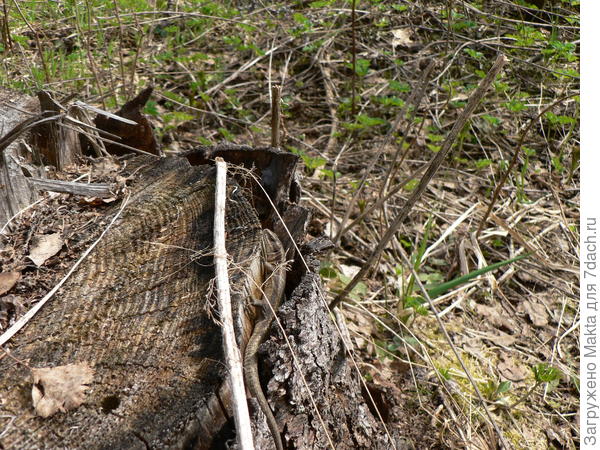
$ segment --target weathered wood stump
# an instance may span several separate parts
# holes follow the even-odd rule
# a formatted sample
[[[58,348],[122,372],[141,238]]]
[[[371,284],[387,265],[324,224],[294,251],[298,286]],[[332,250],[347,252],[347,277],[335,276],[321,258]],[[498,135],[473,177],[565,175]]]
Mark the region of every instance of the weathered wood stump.
[[[4,448],[146,448],[184,447],[196,439],[210,440],[210,436],[201,437],[185,431],[194,428],[194,418],[215,394],[225,378],[219,328],[211,318],[207,298],[213,273],[211,265],[214,188],[214,170],[207,166],[191,168],[183,159],[167,159],[145,171],[122,216],[88,258],[56,296],[10,343],[11,356],[35,368],[87,362],[96,370],[86,403],[76,410],[43,419],[34,415],[29,394],[31,379],[28,368],[9,357],[0,361],[2,414],[16,417],[1,440]],[[227,218],[228,250],[238,269],[231,275],[239,296],[243,297],[243,281],[258,252],[261,229],[253,210],[239,191],[234,193],[232,185]]]
[[[128,204],[109,232],[50,302],[4,347],[10,356],[0,353],[0,448],[225,448],[235,435],[222,352],[221,332],[211,300],[214,175],[211,159],[218,155],[254,171],[263,189],[243,169],[228,178],[227,248],[232,260],[233,303],[240,343],[243,348],[251,325],[250,293],[261,264],[259,247],[263,227],[275,228],[289,250],[303,243],[308,212],[297,204],[300,189],[294,179],[295,157],[268,149],[253,150],[247,147],[227,146],[201,149],[182,158],[155,159],[141,156],[131,161],[130,166],[137,175]],[[274,323],[270,336],[261,348],[261,378],[287,448],[399,448],[396,432],[389,436],[364,400],[358,373],[347,358],[341,339],[325,306],[315,257],[304,247],[305,267],[298,253],[291,253],[293,270],[287,276],[286,297],[278,314],[280,326]],[[58,366],[85,361],[96,370],[82,406],[44,418],[37,416],[31,402],[32,377],[30,368]],[[257,448],[274,448],[271,436],[259,408],[251,408]],[[284,233],[283,222],[291,229],[291,237]],[[276,205],[280,214],[274,214],[270,204]],[[116,206],[106,216],[116,215]]]

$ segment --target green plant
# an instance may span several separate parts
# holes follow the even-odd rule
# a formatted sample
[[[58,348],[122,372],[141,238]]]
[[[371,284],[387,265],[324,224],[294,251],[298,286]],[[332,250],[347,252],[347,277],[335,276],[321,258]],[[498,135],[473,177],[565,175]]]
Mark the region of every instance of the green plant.
[[[489,380],[480,386],[481,392],[484,397],[490,401],[494,402],[498,402],[502,404],[506,404],[507,399],[501,395],[508,392],[512,387],[512,383],[509,381],[501,381]]]
[[[356,62],[356,66],[355,71],[357,75],[361,77],[365,77],[368,74],[370,65],[370,61],[365,59],[357,59]],[[347,65],[350,69],[353,66],[349,63]]]
[[[322,278],[326,280],[329,288],[334,292],[341,291],[349,282],[351,278],[335,268],[335,266],[331,263],[326,261],[321,264],[321,267],[319,273]],[[355,301],[359,301],[364,298],[368,291],[367,286],[360,281],[352,290],[348,297],[352,298]]]
[[[291,146],[287,146],[287,148],[290,152],[295,154],[301,158],[306,168],[311,176],[315,170],[326,165],[327,161],[325,158],[319,157],[312,157],[305,152],[295,147]]]
[[[525,392],[522,396],[509,406],[511,410],[523,402],[542,384],[548,384],[551,390],[552,389],[557,386],[563,374],[557,369],[544,363],[540,363],[531,367],[532,373],[533,371],[535,381],[533,386]]]

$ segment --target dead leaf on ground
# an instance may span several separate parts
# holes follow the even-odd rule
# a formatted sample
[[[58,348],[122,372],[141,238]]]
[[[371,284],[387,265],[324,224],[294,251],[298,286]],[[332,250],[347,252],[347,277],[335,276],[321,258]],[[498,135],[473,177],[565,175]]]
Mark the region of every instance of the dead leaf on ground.
[[[517,337],[510,335],[499,330],[496,330],[498,334],[489,334],[485,337],[495,344],[498,345],[507,347],[512,345],[517,341]]]
[[[32,239],[32,244],[30,252],[28,256],[39,268],[45,261],[59,252],[63,245],[63,241],[59,233],[54,233],[52,234],[37,236]]]
[[[0,273],[0,296],[3,295],[12,289],[12,288],[20,278],[21,276],[20,272],[16,272],[4,272]]]
[[[64,412],[76,408],[82,404],[85,398],[85,391],[89,386],[93,379],[94,370],[86,363],[80,363],[50,368],[32,368],[33,383],[32,392],[33,405],[37,414],[42,417],[46,418],[54,414],[59,411]]]
[[[504,311],[499,305],[491,306],[484,305],[480,304],[475,304],[475,311],[480,315],[486,318],[490,324],[496,327],[502,327],[511,331],[515,331],[515,327],[513,321],[508,317]]]
[[[412,32],[404,27],[399,29],[395,29],[391,31],[393,37],[391,42],[393,47],[401,46],[402,47],[408,48],[412,47],[416,45],[412,38]]]
[[[518,382],[524,380],[531,372],[528,367],[523,366],[517,362],[507,357],[502,357],[502,361],[498,363],[497,367],[501,375],[508,380],[514,382]]]
[[[541,304],[527,300],[523,302],[523,306],[524,310],[527,314],[534,326],[538,327],[542,327],[548,325],[548,314],[546,308]]]
[[[101,178],[105,177],[114,178],[115,174],[121,170],[121,165],[112,158],[103,157],[97,159],[93,161],[93,168],[92,170],[95,177]]]

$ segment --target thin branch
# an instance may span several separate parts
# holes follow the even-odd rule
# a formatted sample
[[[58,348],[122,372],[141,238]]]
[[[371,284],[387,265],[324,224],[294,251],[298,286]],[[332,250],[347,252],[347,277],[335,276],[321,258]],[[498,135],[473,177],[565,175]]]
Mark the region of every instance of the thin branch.
[[[234,416],[237,429],[237,436],[238,444],[242,450],[253,450],[254,446],[243,378],[243,370],[241,354],[236,342],[233,321],[228,273],[227,253],[225,245],[225,213],[226,191],[226,176],[227,166],[222,158],[216,157],[216,164],[217,169],[215,195],[214,234],[214,257],[219,310],[223,329],[223,345],[232,388]]]
[[[508,167],[499,180],[493,193],[492,198],[484,216],[481,221],[476,232],[476,237],[478,237],[483,229],[498,198],[501,190],[509,175],[512,171],[517,162],[525,137],[533,126],[543,115],[557,105],[569,98],[579,95],[579,93],[562,97],[544,108],[536,117],[532,118],[526,128],[522,132],[517,146],[514,152]]]
[[[281,111],[280,105],[281,101],[281,86],[277,85],[273,85],[271,88],[271,141],[271,147],[276,148],[280,148],[280,133]]]
[[[497,58],[492,67],[470,98],[465,108],[455,123],[449,134],[444,142],[440,151],[436,154],[416,189],[407,201],[400,212],[393,221],[377,246],[360,270],[330,304],[330,308],[336,307],[352,290],[363,278],[372,267],[379,256],[394,236],[412,208],[421,196],[429,183],[443,162],[450,152],[452,145],[483,97],[485,93],[494,80],[496,76],[507,62],[507,58],[501,53]]]

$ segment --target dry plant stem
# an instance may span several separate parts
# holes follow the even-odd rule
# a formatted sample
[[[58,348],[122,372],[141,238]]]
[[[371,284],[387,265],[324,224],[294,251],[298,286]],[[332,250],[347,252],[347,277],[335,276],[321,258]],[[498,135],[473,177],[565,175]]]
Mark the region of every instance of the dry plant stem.
[[[446,340],[450,346],[454,354],[462,369],[472,385],[481,406],[484,410],[487,417],[498,436],[503,448],[507,450],[511,448],[490,412],[484,399],[478,387],[477,383],[466,366],[461,357],[445,327],[440,317],[439,312],[429,295],[425,287],[420,280],[413,266],[410,262],[403,249],[401,249],[400,253],[404,263],[410,270],[422,294],[426,299]],[[500,58],[504,58],[501,54]]]
[[[45,79],[48,84],[51,82],[50,75],[43,53],[41,44],[38,33],[31,25],[23,13],[19,5],[17,0],[13,0],[13,4],[14,3],[18,11],[20,16],[26,24],[34,36],[35,42],[36,40],[36,45],[39,55],[44,72]],[[8,21],[7,15],[4,20]],[[7,21],[7,27],[8,23]]]
[[[143,30],[138,20],[137,15],[134,15],[134,21],[139,32],[139,38],[136,45],[136,50],[135,55],[131,64],[130,73],[130,77],[129,96],[133,98],[135,91],[135,78],[137,63],[139,59],[144,39],[144,35]],[[123,80],[123,86],[127,83]]]
[[[119,42],[119,65],[121,80],[122,93],[125,97],[126,93],[125,78],[125,74],[123,56],[124,51],[123,46],[124,39],[123,32],[123,27],[120,16],[119,11],[119,7],[117,1],[113,0],[113,4],[115,12],[115,16],[118,24]]]
[[[356,202],[357,201],[366,183],[367,178],[371,173],[376,163],[387,146],[390,142],[394,133],[398,128],[402,119],[404,118],[409,105],[414,104],[416,108],[420,102],[429,76],[425,76],[419,89],[415,90],[408,101],[404,105],[399,112],[394,122],[375,155],[371,160],[361,179],[358,188],[351,198],[343,218],[340,224],[339,231],[333,241],[337,244],[341,238],[342,234],[341,229],[348,229],[345,225],[348,220]],[[426,70],[427,75],[433,67],[432,62]],[[404,134],[408,132],[408,128]],[[408,126],[412,124],[410,122]]]
[[[120,216],[127,205],[129,200],[129,194],[123,201],[122,206],[102,233],[86,250],[69,271],[52,290],[24,315],[18,320],[7,330],[0,337],[0,346],[4,345],[13,336],[45,305],[70,277],[83,261],[95,247],[104,237],[108,231]]]
[[[351,107],[352,121],[356,120],[356,76],[357,78],[356,69],[356,13],[355,6],[356,0],[352,0],[351,25],[352,52],[352,92]]]
[[[271,88],[271,98],[272,102],[271,107],[271,147],[276,148],[280,148],[280,134],[281,112],[280,108],[281,90],[281,86],[277,85],[273,85]]]
[[[341,228],[340,235],[344,236],[343,235],[359,223],[364,218],[371,214],[371,212],[379,208],[390,198],[402,189],[409,182],[414,179],[423,171],[427,168],[429,164],[423,164],[404,180],[393,188],[393,189],[383,196],[379,198],[376,202],[371,204],[371,206],[367,207],[364,211],[345,227]]]
[[[84,40],[85,44],[86,55],[90,66],[90,70],[92,73],[96,86],[97,91],[100,96],[103,105],[103,109],[107,109],[105,101],[102,95],[101,83],[91,50],[90,35],[92,32],[91,22],[92,12],[89,4],[89,0],[86,0],[87,13],[88,17],[88,33],[84,33],[80,25],[79,20],[81,16],[79,11],[77,7],[75,9],[75,14],[76,18],[75,22],[78,34],[81,36],[85,36]]]
[[[240,67],[231,75],[221,82],[207,90],[205,94],[210,95],[219,90],[224,86],[231,81],[235,79],[242,73],[259,62],[261,60],[283,47],[294,39],[290,37],[281,42],[280,46],[273,47],[264,53],[264,54],[257,57],[252,60],[247,62]]]
[[[329,307],[333,308],[339,305],[365,275],[370,270],[381,253],[393,237],[404,220],[414,205],[420,197],[446,157],[447,157],[456,138],[465,125],[468,119],[472,114],[496,76],[507,62],[507,58],[502,54],[500,54],[487,74],[470,98],[465,108],[461,113],[439,151],[432,160],[426,172],[423,176],[417,188],[409,198],[399,213],[395,218],[378,244],[360,270],[330,304]]]
[[[401,140],[397,145],[397,149],[391,161],[388,165],[388,171],[381,186],[378,196],[380,199],[387,191],[390,184],[399,168],[402,164],[408,153],[408,148],[406,148],[398,162],[398,157],[403,148],[404,143],[415,120],[409,120],[405,129],[402,134]],[[436,63],[434,58],[424,71],[421,84],[406,104],[413,104],[416,112],[425,93],[426,88],[428,84],[430,75]],[[383,147],[387,146],[393,134],[397,129],[400,122],[404,117],[405,108],[403,108],[402,116],[398,116],[395,123],[386,137],[386,141]],[[424,124],[424,121],[421,121],[421,128]]]
[[[566,96],[560,98],[556,101],[545,107],[536,117],[532,118],[526,128],[522,132],[519,141],[509,165],[497,184],[492,196],[492,198],[486,212],[483,217],[476,232],[476,238],[478,238],[485,225],[490,214],[509,175],[516,165],[525,137],[533,126],[544,114],[565,100],[580,94],[574,94]]]
[[[8,8],[6,0],[3,0],[2,4],[3,12],[3,19],[1,25],[0,23],[3,44],[6,50],[12,50],[12,42],[9,25],[8,20],[9,15]]]
[[[330,69],[324,64],[321,56],[322,52],[321,51],[317,60],[323,80],[323,85],[325,92],[327,104],[330,111],[331,123],[328,141],[325,148],[325,154],[331,154],[336,146],[337,144],[337,133],[339,125],[339,121],[337,117],[337,111],[334,92],[334,84],[331,78]],[[327,65],[331,63],[329,57],[326,61]],[[320,50],[324,50],[322,46]]]
[[[237,429],[237,440],[241,450],[254,450],[249,414],[246,400],[243,376],[243,370],[241,354],[235,339],[231,303],[227,256],[225,244],[225,214],[226,192],[226,178],[227,166],[223,159],[218,157],[216,161],[217,172],[216,177],[214,227],[214,255],[217,291],[219,311],[223,329],[223,345],[232,388],[234,416]]]

